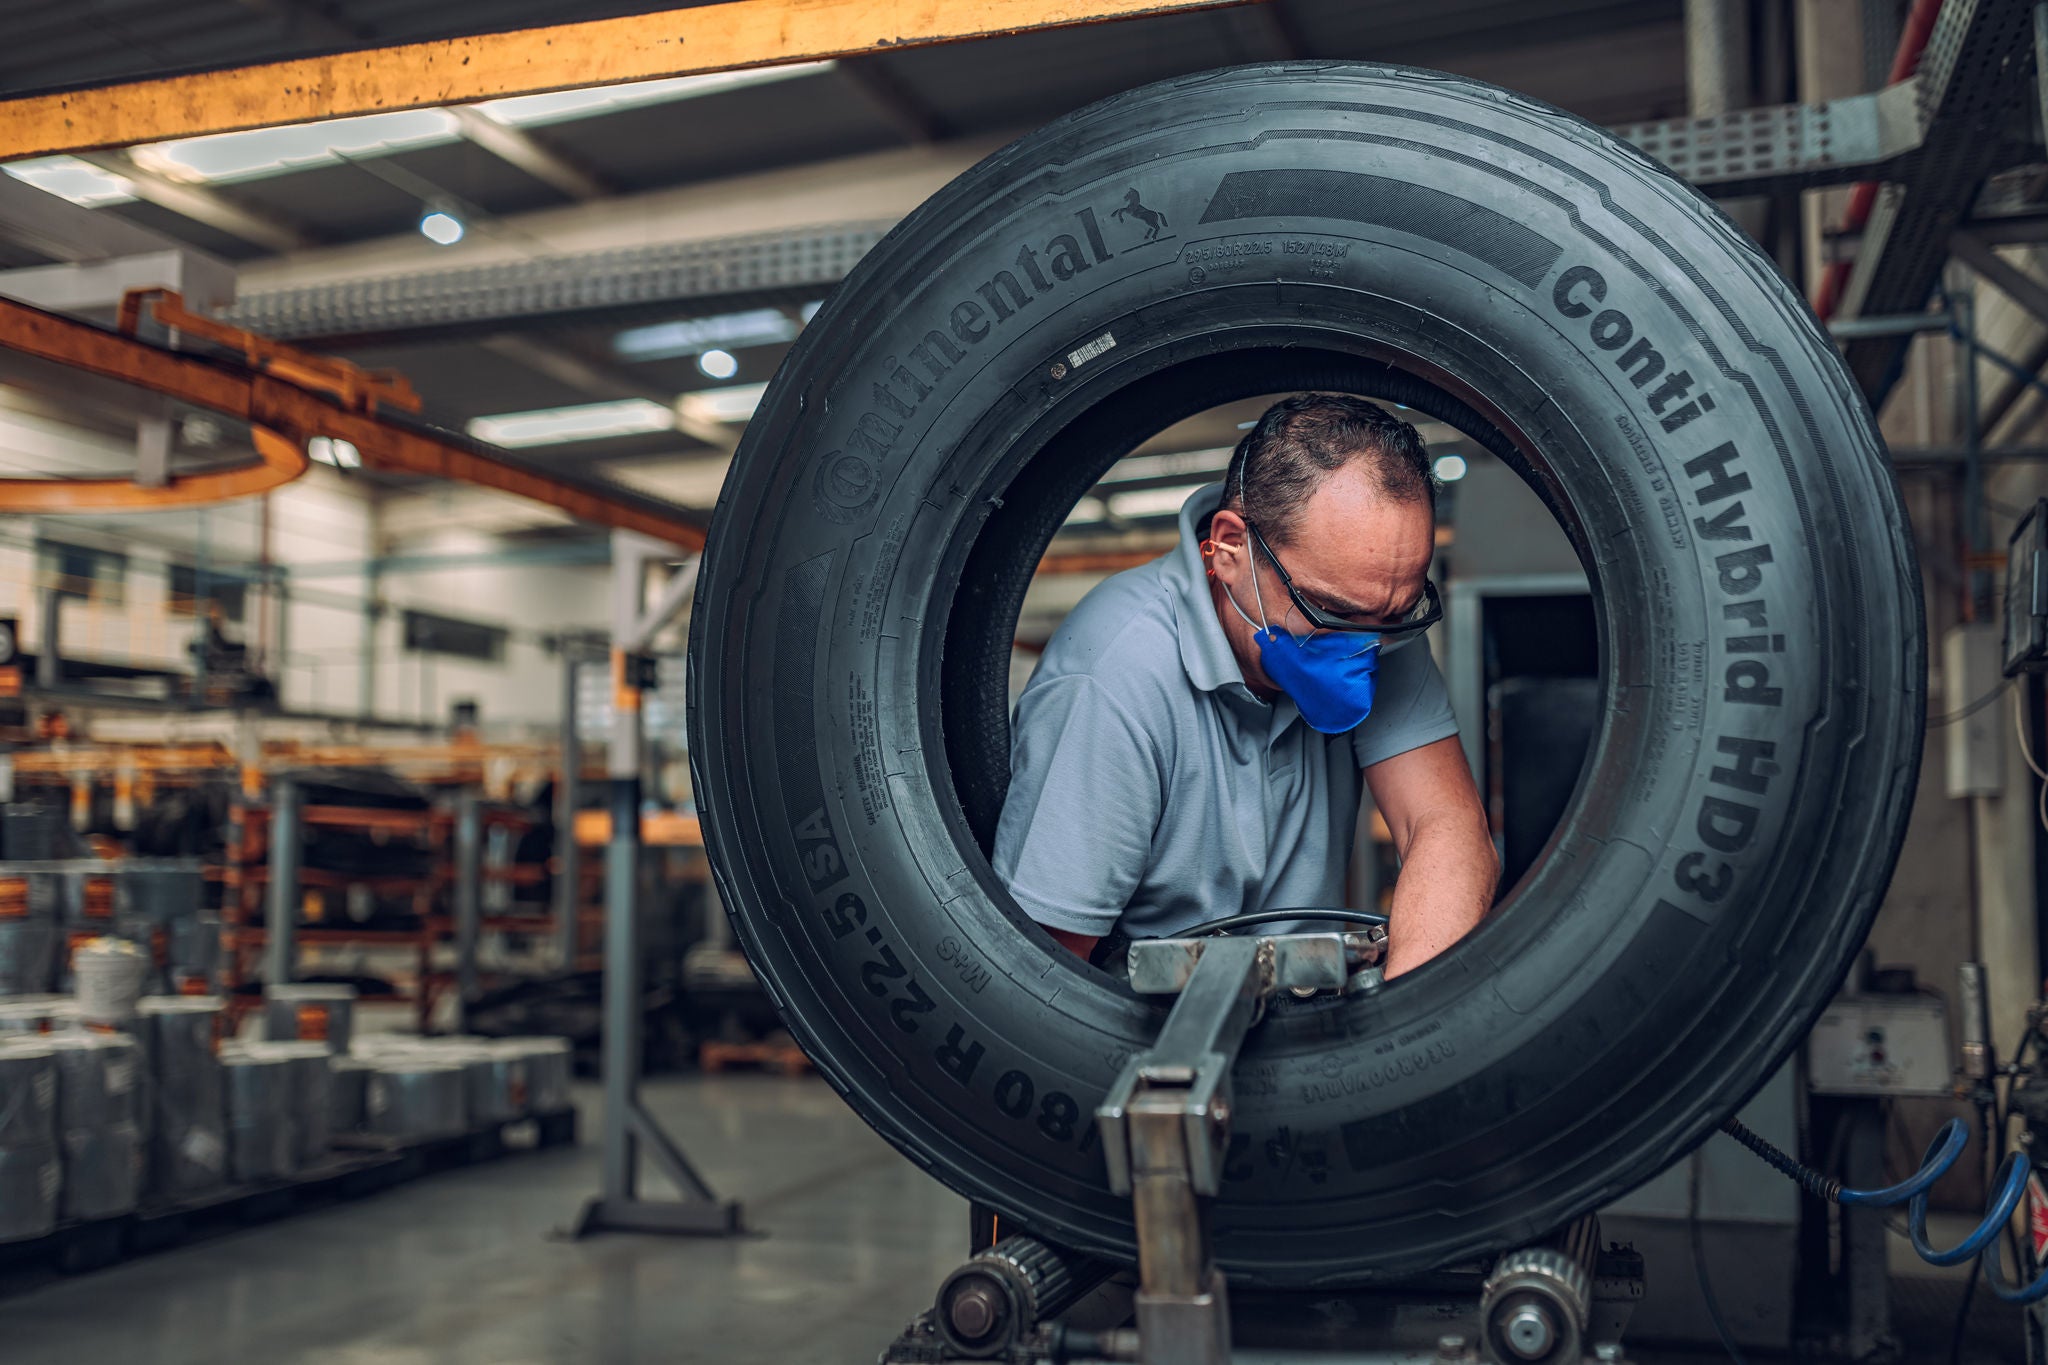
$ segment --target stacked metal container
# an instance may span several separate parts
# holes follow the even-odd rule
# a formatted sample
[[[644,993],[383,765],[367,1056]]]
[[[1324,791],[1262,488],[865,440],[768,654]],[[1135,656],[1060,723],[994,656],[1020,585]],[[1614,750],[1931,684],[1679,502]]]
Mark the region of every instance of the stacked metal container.
[[[282,1179],[298,1170],[298,1141],[293,1105],[293,1060],[261,1049],[260,1045],[231,1043],[221,1047],[219,1061],[223,1077],[229,1170],[233,1180],[246,1183]]]
[[[365,1082],[363,1127],[370,1133],[395,1139],[413,1140],[455,1136],[468,1131],[467,1076],[461,1062],[451,1059],[451,1048],[439,1040],[382,1036],[356,1040],[356,1055],[372,1067]]]
[[[330,1060],[330,1135],[352,1134],[364,1131],[366,1124],[367,1083],[375,1068],[374,1063],[364,1058],[345,1055],[335,1055]]]
[[[319,983],[279,983],[266,986],[266,1037],[273,1041],[322,1041],[334,1054],[346,1054],[351,1048],[356,990],[352,985]]]
[[[24,1039],[0,1048],[0,1243],[31,1239],[49,1234],[56,1225],[61,1176],[56,1107],[57,1079],[55,1053],[49,1048]]]
[[[35,994],[0,999],[0,1039],[19,1036],[42,1034],[72,1027],[78,1021],[75,1000],[71,996],[52,994]]]
[[[202,913],[203,875],[199,859],[132,859],[112,866],[112,933],[135,943],[149,954],[151,965],[147,990],[178,994],[203,981],[209,990],[218,968],[218,919]],[[211,920],[214,931],[210,946],[201,919]]]
[[[284,1058],[290,1065],[290,1108],[297,1166],[303,1169],[323,1159],[331,1143],[333,1095],[332,1055],[324,1043],[308,1041],[245,1043],[245,1049],[254,1054]]]
[[[0,997],[30,996],[49,992],[55,978],[60,936],[58,886],[52,878],[19,864],[0,864]]]
[[[149,1192],[164,1198],[206,1192],[223,1182],[228,1172],[223,1075],[215,1044],[223,1004],[218,997],[148,997],[139,1003],[137,1028],[148,1062]]]
[[[518,1057],[522,1061],[526,1094],[524,1112],[534,1115],[554,1114],[572,1108],[573,1048],[567,1039],[548,1036],[527,1036],[497,1040],[492,1046],[506,1054]]]
[[[58,1214],[65,1219],[107,1218],[134,1210],[138,1199],[144,1168],[142,1125],[142,1050],[132,1038],[115,1034],[75,1031],[16,1041],[6,1047],[46,1049],[53,1054],[56,1078],[57,1140],[61,1155],[62,1183]]]

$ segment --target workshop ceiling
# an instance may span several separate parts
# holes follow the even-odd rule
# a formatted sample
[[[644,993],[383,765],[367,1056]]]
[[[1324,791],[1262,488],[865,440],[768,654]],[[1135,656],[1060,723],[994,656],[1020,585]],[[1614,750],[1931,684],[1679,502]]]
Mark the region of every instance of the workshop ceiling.
[[[546,209],[604,216],[608,200],[914,147],[995,141],[1137,84],[1220,66],[1286,58],[1370,59],[1441,68],[1504,84],[1605,124],[1669,117],[1685,110],[1682,0],[1283,0],[1269,3],[879,54],[783,72],[700,78],[659,99],[565,117],[541,116],[517,129],[541,158],[502,155],[456,129],[431,130],[439,111],[419,111],[429,135],[297,164],[199,177],[174,145],[135,151],[143,171],[171,178],[170,193],[115,194],[95,207],[234,262],[257,263],[297,249],[419,242],[421,212],[443,200],[472,223],[496,224],[499,240],[519,235],[519,216]],[[399,43],[677,8],[618,0],[468,0],[430,5],[390,0],[14,0],[0,57],[0,91],[15,94]],[[520,351],[489,335],[420,334],[342,350],[354,361],[402,369],[426,398],[428,418],[456,430],[487,414],[756,384],[769,378],[788,345],[787,336],[731,346],[737,371],[714,380],[685,356],[626,358],[615,347],[620,328],[650,321],[641,315],[575,319],[522,327]],[[678,431],[580,440],[522,451],[529,458],[586,468],[725,458],[718,443]],[[91,177],[135,170],[122,152],[74,168]],[[791,313],[809,297],[762,299]],[[200,204],[176,192],[198,180]],[[565,378],[562,357],[584,367]]]

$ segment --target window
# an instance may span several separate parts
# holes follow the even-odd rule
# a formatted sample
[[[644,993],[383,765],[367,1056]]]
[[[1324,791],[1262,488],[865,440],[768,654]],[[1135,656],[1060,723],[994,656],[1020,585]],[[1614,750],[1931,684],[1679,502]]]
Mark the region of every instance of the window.
[[[412,651],[437,653],[494,663],[503,661],[509,632],[503,628],[407,609],[402,617],[404,647]]]
[[[60,542],[44,540],[37,543],[36,550],[38,586],[45,589],[53,587],[71,595],[112,606],[122,605],[125,600],[125,580],[129,560],[123,554]]]
[[[169,566],[167,611],[174,616],[196,616],[201,598],[201,573],[193,566],[173,564]],[[247,584],[245,580],[207,573],[204,577],[203,599],[220,603],[225,619],[239,623],[245,619]]]

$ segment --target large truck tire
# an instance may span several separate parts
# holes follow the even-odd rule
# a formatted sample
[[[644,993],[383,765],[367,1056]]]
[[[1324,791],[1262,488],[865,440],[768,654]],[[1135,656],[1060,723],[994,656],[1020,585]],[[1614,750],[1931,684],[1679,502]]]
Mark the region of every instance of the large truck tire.
[[[1861,945],[1890,875],[1914,790],[1924,721],[1924,644],[1917,576],[1898,494],[1870,415],[1810,311],[1748,239],[1699,194],[1605,132],[1535,102],[1463,78],[1376,65],[1288,63],[1166,81],[1088,107],[998,152],[939,192],[873,249],[801,336],[748,429],[714,516],[691,627],[691,752],[707,845],[741,940],[797,1039],[865,1120],[931,1173],[1019,1225],[1092,1254],[1135,1257],[1128,1204],[1109,1192],[1092,1112],[1128,1056],[1154,1038],[1164,1010],[1057,947],[1018,913],[984,856],[1007,778],[1007,672],[1020,597],[1054,528],[1112,461],[1179,417],[1240,397],[1312,387],[1386,397],[1458,422],[1515,466],[1561,519],[1593,582],[1603,656],[1604,717],[1572,806],[1535,870],[1466,944],[1373,995],[1284,1004],[1256,1032],[1238,1066],[1225,1189],[1214,1211],[1220,1260],[1235,1279],[1274,1286],[1371,1281],[1520,1244],[1630,1189],[1691,1148],[1760,1086],[1812,1023]]]

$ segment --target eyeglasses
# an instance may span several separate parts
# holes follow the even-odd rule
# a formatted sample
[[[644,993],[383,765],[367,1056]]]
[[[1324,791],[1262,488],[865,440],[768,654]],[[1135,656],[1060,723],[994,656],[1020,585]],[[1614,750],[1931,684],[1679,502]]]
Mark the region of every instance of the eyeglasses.
[[[1316,606],[1305,598],[1280,560],[1267,543],[1254,523],[1247,520],[1245,524],[1257,548],[1274,566],[1295,607],[1308,622],[1322,630],[1397,636],[1418,633],[1437,623],[1442,617],[1441,600],[1434,582],[1425,578],[1423,597],[1401,621],[1384,624],[1363,624]]]

